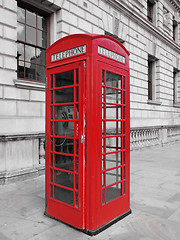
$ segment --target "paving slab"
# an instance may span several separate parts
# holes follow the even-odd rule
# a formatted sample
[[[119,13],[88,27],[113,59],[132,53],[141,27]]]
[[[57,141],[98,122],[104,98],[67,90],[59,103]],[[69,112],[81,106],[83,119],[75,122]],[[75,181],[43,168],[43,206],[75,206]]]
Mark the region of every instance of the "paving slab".
[[[0,185],[0,240],[58,240],[60,239],[67,240],[71,239],[84,240],[90,239],[95,240],[180,240],[180,141],[163,146],[159,146],[133,151],[131,153],[131,205],[132,213],[125,218],[110,227],[97,235],[92,237],[72,228],[67,225],[50,218],[44,215],[44,189],[45,179],[43,175],[40,177],[6,185]]]

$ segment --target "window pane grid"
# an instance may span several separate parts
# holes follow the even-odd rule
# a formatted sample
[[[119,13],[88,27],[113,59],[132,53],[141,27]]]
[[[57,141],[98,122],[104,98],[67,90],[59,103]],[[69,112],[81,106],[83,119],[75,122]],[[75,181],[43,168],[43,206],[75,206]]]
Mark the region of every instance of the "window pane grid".
[[[51,134],[53,140],[55,145],[51,152],[53,156],[54,164],[52,168],[54,175],[53,174],[54,180],[53,185],[54,193],[53,200],[69,205],[75,208],[79,208],[79,202],[78,198],[79,194],[79,165],[79,136],[78,131],[79,119],[78,114],[79,104],[77,101],[78,97],[79,85],[74,83],[78,82],[78,69],[74,69],[63,73],[59,73],[51,76],[51,86],[52,100],[50,106],[52,113],[51,117],[51,121],[53,128]],[[69,95],[71,95],[70,102],[69,101]]]
[[[17,43],[19,44],[23,44],[24,45],[25,44],[27,46],[31,46],[35,48],[36,47],[38,49],[46,50],[46,47],[36,45],[36,44],[31,43],[24,41],[21,39],[17,39]]]
[[[17,76],[20,78],[45,82],[45,52],[47,45],[47,33],[45,17],[40,16],[38,12],[32,12],[25,8],[18,7],[18,37],[17,42],[18,46],[17,59],[17,63],[18,67]],[[45,21],[41,25],[44,27],[40,28],[40,21]],[[19,48],[23,45],[24,47]]]
[[[118,75],[104,70],[102,72],[102,203],[103,205],[120,197],[124,195],[125,189],[125,183],[124,185],[125,177],[125,158],[124,160],[125,152],[125,111],[126,101],[125,103],[126,95],[126,85],[125,76]]]

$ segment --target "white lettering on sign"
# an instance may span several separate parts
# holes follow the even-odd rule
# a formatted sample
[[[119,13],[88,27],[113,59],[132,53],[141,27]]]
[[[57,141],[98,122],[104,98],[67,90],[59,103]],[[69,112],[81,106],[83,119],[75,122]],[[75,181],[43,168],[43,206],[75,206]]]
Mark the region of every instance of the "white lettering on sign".
[[[51,60],[52,62],[58,60],[64,59],[69,57],[74,56],[81,54],[86,53],[86,45],[82,45],[84,46],[80,46],[75,48],[70,49],[57,53],[51,55]]]
[[[100,46],[98,46],[98,53],[100,54],[108,57],[123,63],[125,63],[125,57],[112,51],[107,49]]]

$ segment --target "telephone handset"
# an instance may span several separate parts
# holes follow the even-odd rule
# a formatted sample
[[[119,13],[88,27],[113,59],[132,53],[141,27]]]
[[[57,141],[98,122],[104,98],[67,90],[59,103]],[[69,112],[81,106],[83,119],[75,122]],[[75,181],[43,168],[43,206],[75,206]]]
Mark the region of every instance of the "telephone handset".
[[[55,127],[55,135],[58,136],[73,136],[74,132],[74,124],[73,122],[63,121],[61,122],[56,122]],[[60,108],[56,109],[55,115],[55,119],[63,120],[74,119],[74,106],[61,106]],[[58,148],[58,146],[63,146],[66,141],[66,138],[60,139],[62,138],[58,138],[57,140],[56,138],[55,144]]]
[[[69,119],[68,116],[67,112],[66,111],[62,111],[61,116],[62,114],[62,119]],[[64,128],[68,128],[68,122],[64,122],[63,125]]]

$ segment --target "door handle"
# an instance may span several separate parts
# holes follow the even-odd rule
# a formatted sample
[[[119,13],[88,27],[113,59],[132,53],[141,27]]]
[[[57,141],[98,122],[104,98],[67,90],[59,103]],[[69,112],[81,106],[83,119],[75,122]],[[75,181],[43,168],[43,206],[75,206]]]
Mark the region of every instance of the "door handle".
[[[85,139],[85,135],[83,133],[81,136],[81,143],[83,144]]]

